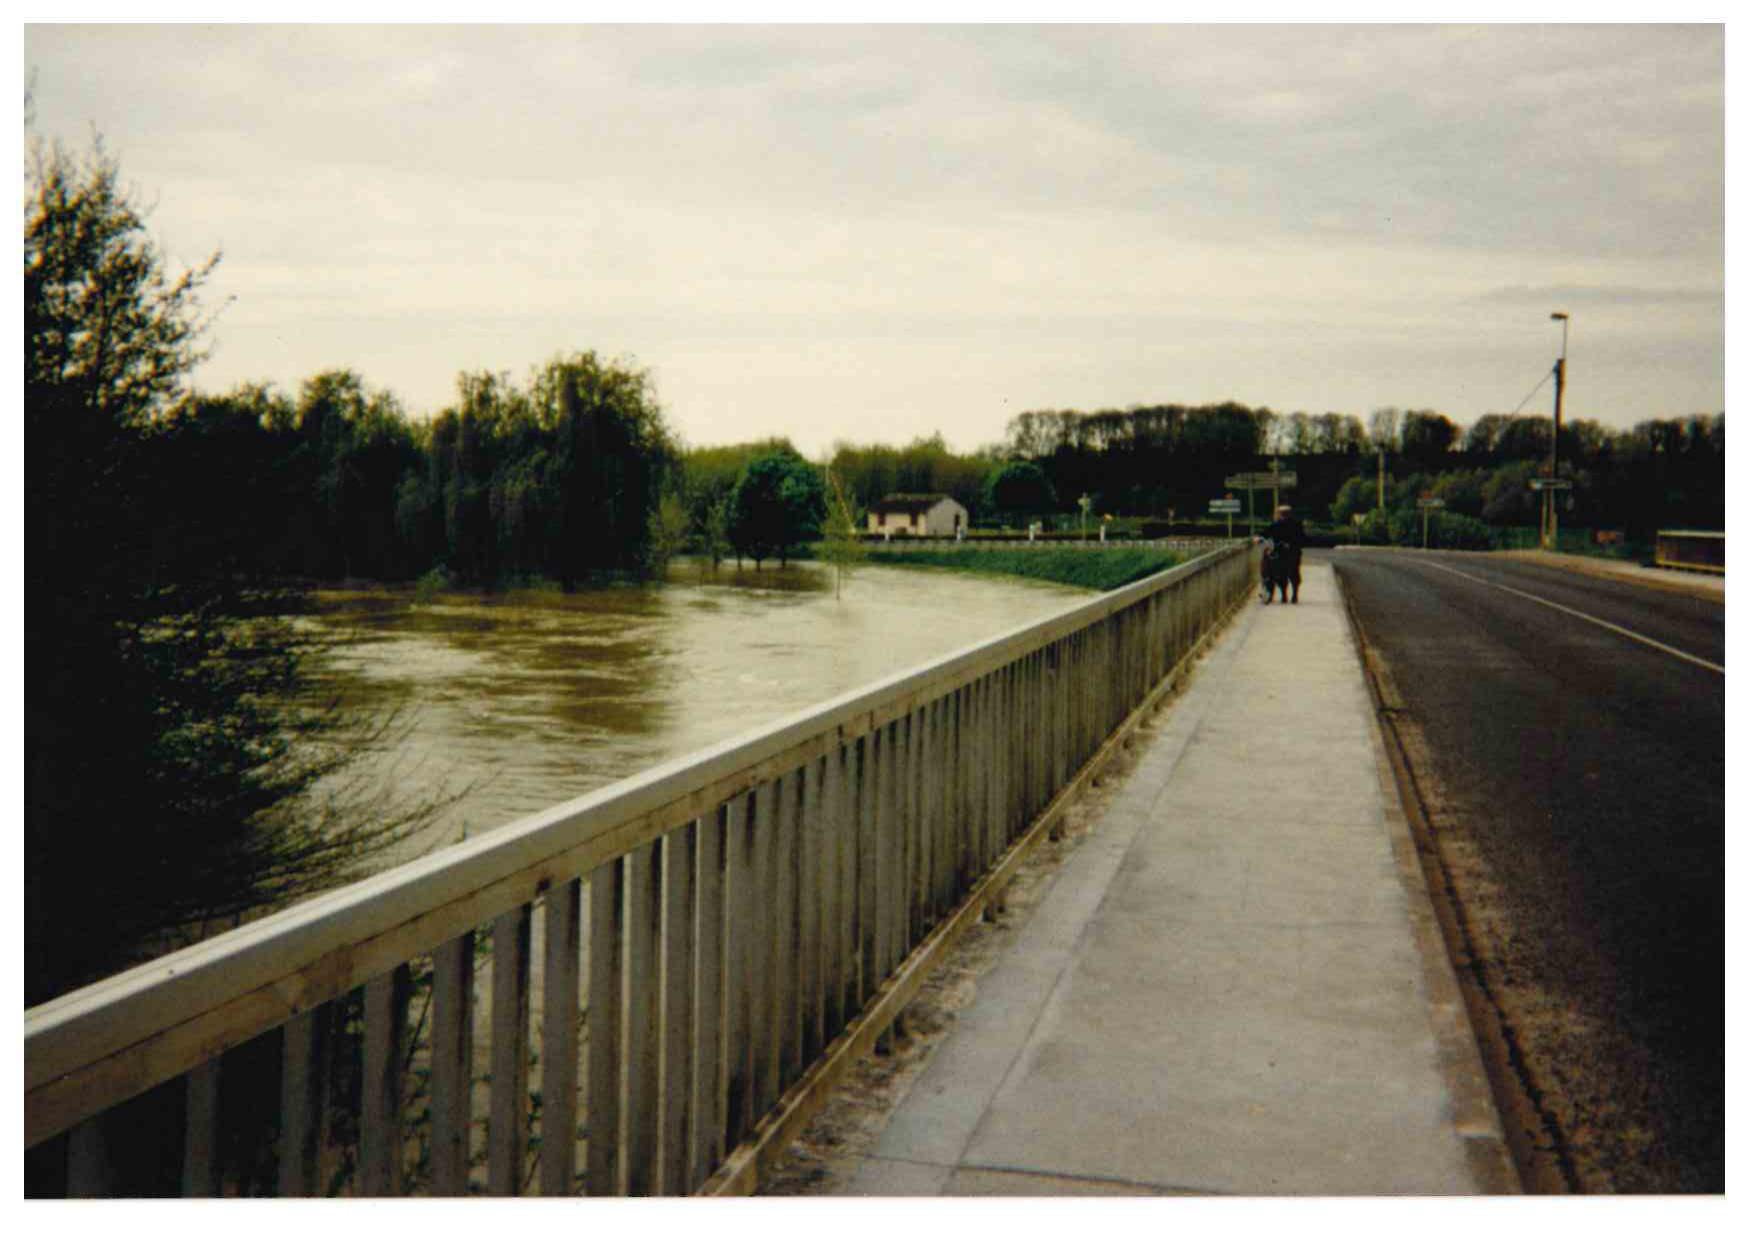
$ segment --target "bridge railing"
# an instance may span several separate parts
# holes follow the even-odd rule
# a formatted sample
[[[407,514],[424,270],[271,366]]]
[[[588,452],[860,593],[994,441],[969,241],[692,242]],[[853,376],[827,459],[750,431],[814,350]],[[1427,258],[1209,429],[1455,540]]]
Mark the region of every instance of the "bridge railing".
[[[1188,659],[1255,581],[1256,553],[1237,544],[804,712],[90,986],[25,1013],[27,1191],[34,1195],[523,1193],[673,1194],[747,1187],[746,1157],[830,1062],[870,1045],[913,990],[918,953],[995,880],[1080,768]]]

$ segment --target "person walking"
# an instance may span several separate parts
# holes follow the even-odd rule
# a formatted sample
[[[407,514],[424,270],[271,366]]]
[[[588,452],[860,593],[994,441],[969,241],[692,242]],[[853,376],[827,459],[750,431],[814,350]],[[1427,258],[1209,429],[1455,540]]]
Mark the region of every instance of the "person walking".
[[[1263,531],[1263,537],[1273,543],[1274,569],[1271,580],[1265,580],[1266,602],[1271,601],[1274,587],[1278,585],[1283,603],[1288,602],[1288,585],[1291,584],[1291,602],[1297,604],[1301,579],[1301,555],[1305,540],[1304,523],[1294,514],[1290,505],[1280,505],[1276,511],[1276,519]]]

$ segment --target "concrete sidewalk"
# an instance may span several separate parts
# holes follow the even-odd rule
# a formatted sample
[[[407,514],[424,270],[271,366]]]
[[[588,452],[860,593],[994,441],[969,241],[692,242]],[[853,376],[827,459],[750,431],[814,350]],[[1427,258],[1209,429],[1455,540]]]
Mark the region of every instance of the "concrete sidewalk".
[[[1518,1191],[1468,1022],[1437,933],[1331,569],[1308,561],[1300,605],[1249,606],[1205,658],[1094,829],[1083,840],[905,1097],[845,1192],[881,1196],[1139,1194],[1451,1194]]]

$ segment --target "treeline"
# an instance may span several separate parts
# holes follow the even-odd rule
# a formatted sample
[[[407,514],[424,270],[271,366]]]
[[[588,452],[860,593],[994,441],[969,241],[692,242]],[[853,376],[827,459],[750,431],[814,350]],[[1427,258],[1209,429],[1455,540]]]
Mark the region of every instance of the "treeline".
[[[1364,422],[1349,414],[1279,414],[1230,402],[1211,406],[1156,405],[1087,414],[1071,411],[1026,412],[1011,421],[1002,455],[1037,465],[1063,512],[1081,495],[1090,495],[1098,511],[1130,515],[1187,517],[1206,512],[1207,501],[1226,493],[1225,476],[1266,467],[1273,458],[1299,477],[1289,497],[1303,515],[1343,523],[1377,505],[1377,452],[1384,452],[1386,511],[1396,512],[1428,493],[1444,498],[1451,512],[1494,525],[1536,525],[1541,497],[1529,484],[1549,458],[1550,418],[1488,414],[1466,429],[1437,411],[1379,408]],[[1563,423],[1559,448],[1560,474],[1574,483],[1563,522],[1623,529],[1635,539],[1673,524],[1723,528],[1724,418],[1721,414],[1645,421],[1628,430],[1615,430],[1585,418]]]
[[[1449,513],[1491,526],[1536,525],[1541,497],[1530,485],[1547,461],[1549,418],[1488,415],[1466,429],[1434,411],[1381,409],[1369,416],[1282,414],[1229,402],[1209,406],[1149,405],[1116,412],[1034,411],[1013,418],[1004,443],[962,455],[937,434],[902,445],[838,442],[824,462],[808,463],[787,439],[687,448],[670,432],[645,371],[583,352],[553,358],[520,385],[504,374],[463,373],[454,402],[428,421],[409,417],[397,399],[345,369],[317,374],[291,397],[261,385],[188,397],[165,414],[153,431],[153,478],[169,502],[155,532],[153,560],[171,580],[191,561],[282,579],[408,581],[430,574],[451,585],[485,587],[539,578],[568,587],[607,576],[646,574],[676,552],[784,560],[820,536],[834,479],[856,516],[892,493],[942,493],[961,502],[981,526],[1058,514],[1072,523],[1083,495],[1094,513],[1183,522],[1201,516],[1232,474],[1280,464],[1298,476],[1289,498],[1309,519],[1346,524],[1377,505],[1377,452],[1385,453],[1385,511],[1408,523],[1420,495],[1436,495]],[[1622,432],[1582,419],[1562,427],[1561,472],[1572,482],[1562,523],[1620,528],[1636,539],[1672,523],[1722,528],[1723,416],[1645,422]]]
[[[475,373],[459,376],[457,400],[428,422],[410,419],[392,394],[371,389],[352,371],[324,372],[303,383],[295,399],[261,385],[223,395],[193,395],[166,414],[160,432],[166,444],[160,471],[171,486],[202,487],[212,475],[226,478],[227,521],[250,532],[236,543],[241,570],[288,578],[406,580],[437,569],[461,583],[485,584],[534,575],[571,585],[601,574],[639,571],[648,553],[651,518],[678,456],[644,373],[585,352],[554,358],[521,387],[502,375]]]
[[[838,443],[826,465],[862,509],[893,492],[940,492],[959,500],[981,526],[1053,514],[1072,524],[1083,495],[1095,513],[1183,522],[1207,513],[1207,501],[1227,494],[1226,477],[1267,468],[1275,460],[1298,477],[1287,498],[1310,519],[1345,524],[1377,507],[1378,453],[1383,452],[1385,517],[1406,529],[1423,494],[1444,498],[1449,514],[1493,526],[1535,526],[1539,519],[1540,494],[1529,485],[1547,462],[1552,421],[1546,416],[1485,415],[1468,428],[1433,410],[1381,408],[1368,415],[1290,413],[1227,402],[1203,406],[1164,404],[1086,413],[1070,410],[1027,411],[1011,419],[1004,442],[969,454],[952,453],[937,434],[900,447]],[[1645,421],[1628,430],[1615,430],[1584,418],[1562,424],[1559,472],[1574,485],[1562,503],[1564,524],[1620,529],[1637,539],[1674,524],[1723,528],[1724,418],[1722,414]],[[701,462],[712,477],[728,477],[747,447],[711,449],[685,456],[688,477]]]

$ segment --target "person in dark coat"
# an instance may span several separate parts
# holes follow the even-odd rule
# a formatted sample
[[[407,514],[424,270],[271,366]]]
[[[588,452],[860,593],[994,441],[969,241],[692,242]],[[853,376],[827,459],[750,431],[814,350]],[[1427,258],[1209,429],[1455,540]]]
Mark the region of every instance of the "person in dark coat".
[[[1292,587],[1291,602],[1297,604],[1301,577],[1301,555],[1305,540],[1304,524],[1293,512],[1289,505],[1281,505],[1276,511],[1276,520],[1265,529],[1262,536],[1273,544],[1272,564],[1264,564],[1265,603],[1272,601],[1274,589],[1278,586],[1283,604],[1288,601],[1288,585]]]

